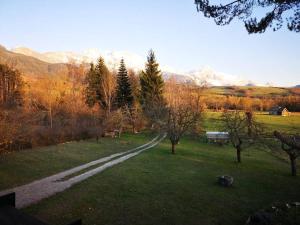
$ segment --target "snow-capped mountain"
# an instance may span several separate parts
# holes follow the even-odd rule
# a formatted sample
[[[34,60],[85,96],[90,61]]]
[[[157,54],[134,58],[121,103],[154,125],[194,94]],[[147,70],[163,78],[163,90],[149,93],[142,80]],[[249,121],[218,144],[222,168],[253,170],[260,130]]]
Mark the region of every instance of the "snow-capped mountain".
[[[255,83],[251,81],[243,79],[243,78],[228,74],[219,72],[217,72],[211,68],[207,66],[203,68],[204,69],[190,71],[188,74],[189,74],[197,84],[200,84],[204,82],[210,85],[215,86],[229,86],[233,85],[240,86],[244,86],[255,85]]]
[[[101,55],[104,58],[106,63],[110,69],[117,69],[120,61],[123,57],[128,68],[138,71],[144,68],[145,62],[144,58],[137,54],[126,51],[104,51],[102,52],[97,49],[89,49],[80,53],[70,52],[52,52],[40,53],[25,47],[19,47],[11,49],[11,51],[29,56],[31,56],[43,61],[50,63],[67,63],[72,62],[79,63],[83,62],[87,63],[94,62],[94,64]],[[167,79],[173,77],[179,82],[195,83],[199,85],[205,83],[212,86],[226,86],[237,85],[237,86],[252,85],[250,86],[256,85],[254,82],[240,78],[240,77],[219,72],[217,72],[208,66],[201,69],[188,71],[189,72],[178,72],[170,67],[166,65],[161,65],[161,69],[163,73],[164,78]]]
[[[18,47],[10,50],[13,52],[30,56],[37,58],[42,61],[50,63],[68,63],[72,62],[77,63],[89,63],[94,62],[94,64],[101,55],[104,58],[107,65],[112,69],[118,68],[119,63],[122,58],[125,60],[127,67],[137,70],[143,69],[144,63],[144,59],[140,56],[136,54],[125,51],[105,51],[101,52],[97,49],[90,49],[86,50],[81,53],[72,52],[66,51],[68,52],[50,52],[40,53],[25,47]]]
[[[252,81],[246,80],[236,76],[218,72],[207,66],[205,67],[197,70],[193,70],[185,73],[179,74],[174,73],[166,72],[163,73],[164,78],[167,79],[171,77],[173,77],[180,82],[193,83],[198,84],[196,85],[201,85],[205,84],[211,86],[256,86],[257,84]]]

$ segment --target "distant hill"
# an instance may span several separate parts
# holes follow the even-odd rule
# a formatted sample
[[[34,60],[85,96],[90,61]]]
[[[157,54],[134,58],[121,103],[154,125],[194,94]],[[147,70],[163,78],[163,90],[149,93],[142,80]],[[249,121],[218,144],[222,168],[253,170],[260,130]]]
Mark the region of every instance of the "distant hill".
[[[62,74],[66,73],[67,69],[66,65],[62,63],[57,63],[53,64],[45,62],[33,57],[9,51],[5,48],[2,46],[0,46],[0,63],[10,65],[21,71],[24,75],[31,76],[40,76],[47,75]]]

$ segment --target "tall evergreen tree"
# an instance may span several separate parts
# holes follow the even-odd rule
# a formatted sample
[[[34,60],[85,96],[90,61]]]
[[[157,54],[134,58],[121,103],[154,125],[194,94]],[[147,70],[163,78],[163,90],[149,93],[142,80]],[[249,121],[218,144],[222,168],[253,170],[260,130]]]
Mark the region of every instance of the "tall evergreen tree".
[[[85,92],[86,103],[89,107],[93,107],[96,103],[96,93],[97,87],[99,84],[99,77],[97,77],[95,71],[95,67],[93,63],[91,63],[90,66],[90,68],[87,74],[86,75],[85,81],[87,86],[86,85]]]
[[[164,83],[161,72],[159,69],[159,65],[156,61],[155,55],[153,51],[154,50],[150,50],[148,55],[147,60],[145,71],[142,71],[140,78],[141,90],[141,101],[142,105],[146,106],[153,102],[159,102],[163,100],[163,93]]]
[[[110,111],[111,105],[111,89],[112,89],[110,84],[112,79],[110,72],[105,64],[104,59],[100,57],[96,66],[95,67],[92,63],[89,72],[87,73],[86,80],[87,86],[85,91],[86,97],[86,103],[91,107],[95,105],[96,103],[100,105],[104,110],[109,111]]]
[[[116,100],[118,107],[122,107],[126,106],[131,107],[133,103],[133,98],[132,91],[130,83],[129,78],[125,64],[123,59],[121,59],[120,65],[117,77],[117,85]]]
[[[164,83],[161,72],[159,69],[159,65],[156,61],[154,51],[150,50],[148,55],[147,60],[145,71],[142,71],[140,77],[141,95],[140,93],[141,103],[144,113],[152,123],[152,127],[158,124],[158,128],[162,126],[164,122],[164,119],[166,115],[166,103],[163,96],[164,87]]]

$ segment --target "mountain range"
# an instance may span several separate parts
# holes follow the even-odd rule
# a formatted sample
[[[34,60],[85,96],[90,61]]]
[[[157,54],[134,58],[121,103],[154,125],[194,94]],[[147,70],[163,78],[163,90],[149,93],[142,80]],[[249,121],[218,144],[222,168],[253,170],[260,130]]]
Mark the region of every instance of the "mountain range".
[[[38,59],[34,57],[9,51],[4,47],[0,45],[0,63],[3,64],[7,64],[14,67],[20,71],[26,76],[37,76],[52,75],[64,73],[68,70],[67,69],[66,64],[62,63],[49,63]]]
[[[139,71],[143,69],[145,64],[145,59],[137,54],[125,51],[105,51],[101,52],[97,49],[89,49],[81,53],[69,52],[49,52],[41,53],[25,47],[17,47],[10,50],[0,46],[0,63],[6,63],[14,65],[25,74],[33,76],[44,75],[50,75],[60,73],[64,73],[66,70],[66,63],[74,62],[75,63],[85,63],[96,62],[101,55],[110,69],[117,69],[121,58],[125,60],[127,67],[136,70],[134,71]],[[166,79],[173,77],[180,82],[184,82],[200,84],[205,83],[212,86],[253,86],[257,85],[255,82],[243,79],[236,76],[218,72],[209,67],[205,67],[201,69],[188,71],[189,72],[179,72],[167,66],[162,65],[161,68],[163,76]]]

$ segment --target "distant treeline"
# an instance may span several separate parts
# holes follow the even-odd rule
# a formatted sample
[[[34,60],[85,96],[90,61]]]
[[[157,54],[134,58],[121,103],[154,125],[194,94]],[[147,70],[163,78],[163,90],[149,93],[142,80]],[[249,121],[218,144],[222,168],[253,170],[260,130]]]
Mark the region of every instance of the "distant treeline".
[[[91,64],[90,69],[86,71],[86,65],[67,64],[68,72],[49,76],[31,77],[22,76],[16,69],[7,65],[0,64],[0,152],[54,144],[69,141],[86,139],[94,137],[99,138],[106,135],[119,135],[125,130],[137,132],[145,127],[146,120],[144,114],[154,115],[151,107],[162,100],[164,83],[153,52],[150,50],[145,70],[138,74],[131,70],[126,69],[125,63],[122,59],[118,72],[110,70],[106,67],[103,57],[99,59],[96,65]]]
[[[208,109],[219,111],[219,110],[228,109],[234,110],[235,109],[241,110],[244,109],[251,109],[257,111],[268,111],[271,107],[277,106],[286,107],[289,111],[296,112],[300,112],[300,96],[294,95],[288,96],[266,97],[260,97],[262,98],[254,97],[248,97],[226,96],[219,95],[217,96],[204,96],[203,99]]]

